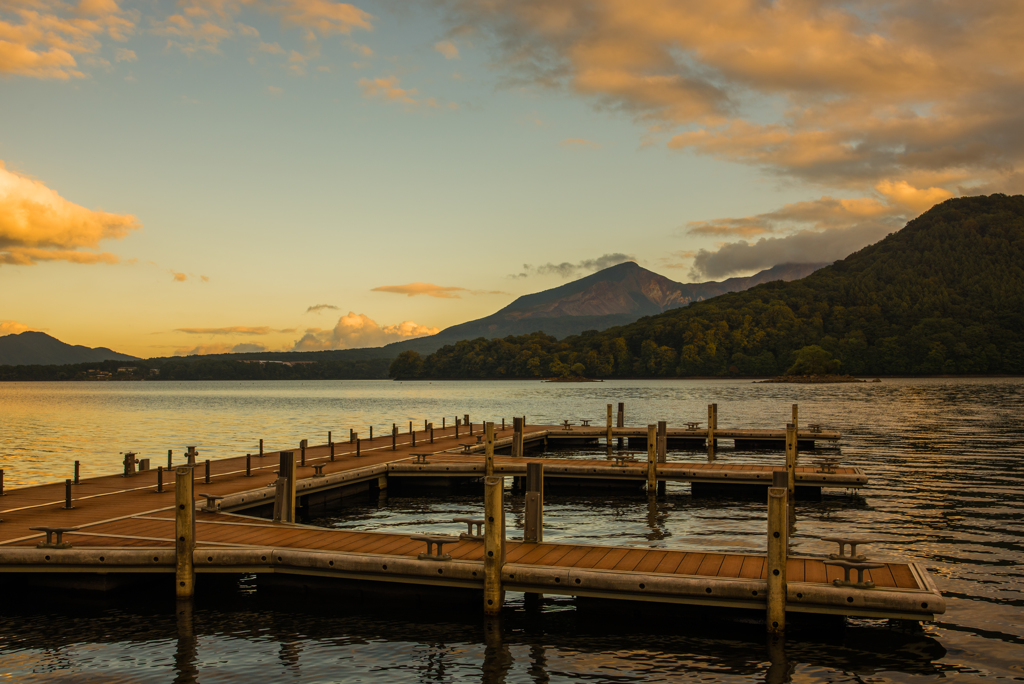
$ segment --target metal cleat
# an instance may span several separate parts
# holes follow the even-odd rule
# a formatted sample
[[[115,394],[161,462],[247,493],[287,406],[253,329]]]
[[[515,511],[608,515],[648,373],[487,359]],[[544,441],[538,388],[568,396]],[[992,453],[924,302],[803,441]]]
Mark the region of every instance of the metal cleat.
[[[482,541],[484,540],[483,528],[486,522],[486,519],[476,519],[465,517],[452,518],[454,523],[467,523],[467,532],[459,534],[459,539],[465,540]],[[476,530],[475,535],[473,528],[475,524]]]
[[[29,530],[46,532],[46,541],[37,544],[37,548],[69,549],[72,548],[72,543],[62,541],[62,535],[67,532],[73,532],[78,531],[78,527],[56,527],[38,526],[29,528]],[[56,534],[56,541],[54,544],[52,535]]]
[[[226,497],[220,495],[204,494],[199,494],[207,500],[204,510],[212,512],[216,512],[220,510],[219,501]]]
[[[463,449],[463,453],[471,453],[472,448],[476,446],[476,443],[460,443],[460,445]]]
[[[323,470],[326,464],[314,464],[312,466],[315,472],[313,477],[324,477]]]
[[[431,454],[425,453],[414,453],[410,455],[415,456],[415,464],[429,464],[427,457]]]
[[[833,580],[833,585],[839,587],[849,587],[865,589],[871,589],[876,585],[871,581],[864,581],[863,576],[864,571],[867,570],[884,567],[884,563],[875,563],[853,562],[842,560],[831,560],[823,562],[827,565],[832,565],[844,568],[844,580],[837,579]],[[857,582],[852,582],[850,576],[850,570],[857,570],[858,576]]]
[[[457,543],[461,539],[450,535],[416,535],[409,538],[415,541],[425,541],[427,544],[427,552],[418,554],[418,560],[429,560],[444,561],[451,560],[451,555],[443,553],[443,544],[448,543]],[[437,554],[433,554],[433,545],[437,544]]]
[[[819,467],[815,472],[822,473],[834,474],[837,472],[836,468],[840,459],[838,456],[822,456],[814,459],[814,464]]]
[[[615,461],[617,466],[624,466],[628,464],[635,464],[636,460],[633,454],[625,454],[613,455],[612,457]]]
[[[820,541],[833,542],[839,544],[839,554],[829,554],[830,560],[840,560],[852,562],[863,562],[868,558],[862,554],[857,554],[857,546],[867,544],[877,543],[877,540],[858,538],[822,537]],[[845,554],[845,548],[848,543],[851,547],[849,556]]]

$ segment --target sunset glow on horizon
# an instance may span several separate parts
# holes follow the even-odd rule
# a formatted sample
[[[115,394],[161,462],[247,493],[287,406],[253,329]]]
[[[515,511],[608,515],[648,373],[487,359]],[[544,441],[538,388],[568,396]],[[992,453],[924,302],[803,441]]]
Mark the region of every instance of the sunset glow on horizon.
[[[1024,121],[1018,104],[1024,87],[1021,3],[764,1],[458,0],[412,3],[317,0],[10,0],[0,3],[0,304],[0,336],[36,329],[68,342],[146,357],[237,351],[332,349],[383,345],[488,315],[512,301],[629,259],[679,282],[721,280],[785,263],[833,261],[879,240],[935,204],[958,195],[1024,192]]]

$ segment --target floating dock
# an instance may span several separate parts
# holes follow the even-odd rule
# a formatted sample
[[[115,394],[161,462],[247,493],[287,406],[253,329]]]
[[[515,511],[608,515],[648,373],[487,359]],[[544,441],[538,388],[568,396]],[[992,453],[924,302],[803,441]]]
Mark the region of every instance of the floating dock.
[[[291,450],[156,469],[8,490],[0,503],[0,579],[10,590],[11,582],[105,586],[118,576],[182,574],[183,563],[195,573],[286,575],[447,587],[488,592],[500,585],[500,590],[765,610],[772,589],[771,540],[768,554],[712,554],[662,549],[507,540],[491,525],[486,537],[426,536],[332,530],[239,515],[235,512],[281,505],[281,474],[294,466],[292,518],[296,501],[324,501],[400,481],[414,485],[425,478],[483,478],[486,465],[480,425],[474,435],[465,426],[436,429],[337,442]],[[666,481],[769,487],[787,467],[676,461],[654,462],[652,444],[649,461],[542,458],[525,456],[525,446],[552,439],[609,439],[609,428],[597,428],[597,435],[557,426],[528,426],[517,420],[517,429],[496,430],[491,448],[521,455],[488,457],[493,476],[486,479],[492,513],[503,516],[500,493],[502,476],[526,478],[531,464],[543,464],[542,481],[571,480],[633,482],[639,486]],[[843,569],[820,558],[784,556],[784,607],[785,611],[930,621],[946,607],[926,570],[916,563],[884,562],[864,570],[859,583],[846,582]],[[868,477],[858,468],[797,466],[792,474],[798,486],[856,488],[868,485]],[[634,428],[611,428],[610,439],[629,438],[644,431]],[[500,544],[501,563],[495,560],[494,542]],[[191,546],[181,549],[187,535]]]

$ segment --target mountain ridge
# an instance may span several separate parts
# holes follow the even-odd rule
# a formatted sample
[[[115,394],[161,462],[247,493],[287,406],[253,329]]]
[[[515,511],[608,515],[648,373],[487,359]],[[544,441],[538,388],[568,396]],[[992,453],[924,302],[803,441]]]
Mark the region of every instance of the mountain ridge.
[[[0,337],[0,365],[59,365],[96,362],[111,360],[122,361],[136,361],[138,357],[122,354],[105,347],[92,348],[80,345],[71,345],[49,335],[38,331],[26,331],[21,333],[8,335]]]

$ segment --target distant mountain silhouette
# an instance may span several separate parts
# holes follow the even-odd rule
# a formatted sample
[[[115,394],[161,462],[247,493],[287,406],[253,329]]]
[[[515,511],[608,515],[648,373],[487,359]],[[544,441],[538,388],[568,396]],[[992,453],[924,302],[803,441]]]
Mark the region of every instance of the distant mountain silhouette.
[[[126,361],[137,360],[137,357],[121,354],[106,348],[91,348],[79,345],[70,345],[42,332],[29,331],[18,334],[7,335],[0,337],[0,365],[58,365],[105,361],[109,360]]]
[[[559,338],[577,334],[587,330],[603,330],[615,326],[629,324],[644,316],[652,315],[731,292],[742,291],[766,282],[798,280],[821,268],[827,264],[784,264],[760,272],[752,276],[728,279],[721,282],[679,283],[644,268],[633,262],[624,262],[562,286],[520,297],[508,306],[489,316],[450,327],[435,335],[391,344],[383,348],[391,357],[410,349],[421,353],[430,353],[448,344],[479,337],[498,338],[541,331]]]

